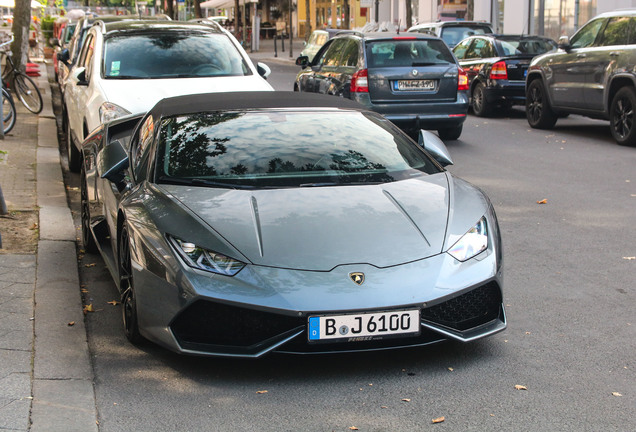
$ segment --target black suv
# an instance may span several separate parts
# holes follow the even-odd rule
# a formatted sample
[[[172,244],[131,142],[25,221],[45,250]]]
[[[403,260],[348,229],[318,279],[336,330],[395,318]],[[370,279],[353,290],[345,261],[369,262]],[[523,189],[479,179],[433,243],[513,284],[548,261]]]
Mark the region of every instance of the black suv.
[[[636,60],[636,9],[604,13],[592,19],[569,39],[567,36],[559,38],[559,51],[537,57],[531,62],[526,81],[526,109],[528,122],[532,128],[548,129],[553,127],[560,115],[574,113],[594,118],[610,120],[610,131],[618,144],[636,146],[636,74],[634,67]]]
[[[383,115],[412,136],[416,136],[420,129],[436,129],[441,138],[447,140],[459,139],[468,109],[468,84],[466,75],[445,43],[438,37],[418,33],[394,34],[384,33],[352,33],[337,36],[326,43],[310,63],[306,56],[300,56],[295,63],[303,67],[295,79],[294,91],[322,93],[349,98]]]

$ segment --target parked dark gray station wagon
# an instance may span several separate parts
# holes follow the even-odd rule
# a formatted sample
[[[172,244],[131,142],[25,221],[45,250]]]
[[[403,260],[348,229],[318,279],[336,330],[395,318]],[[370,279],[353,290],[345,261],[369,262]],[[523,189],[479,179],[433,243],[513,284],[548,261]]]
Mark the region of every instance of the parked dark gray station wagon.
[[[616,141],[622,145],[636,146],[636,72],[634,68],[636,61],[636,9],[604,13],[594,18],[579,30],[571,39],[566,36],[559,38],[559,51],[538,56],[531,62],[526,82],[526,104],[527,118],[531,127],[543,129],[553,128],[560,114],[576,113],[593,118],[610,120],[610,130]]]
[[[412,33],[402,35],[386,33],[354,33],[337,36],[326,43],[310,63],[306,56],[300,56],[296,63],[304,68],[297,76],[294,86],[294,91],[321,93],[349,98],[358,102],[370,109],[383,115],[412,136],[416,136],[420,129],[435,129],[442,139],[452,140],[460,137],[468,108],[468,85],[466,76],[447,46],[442,40],[434,36]]]

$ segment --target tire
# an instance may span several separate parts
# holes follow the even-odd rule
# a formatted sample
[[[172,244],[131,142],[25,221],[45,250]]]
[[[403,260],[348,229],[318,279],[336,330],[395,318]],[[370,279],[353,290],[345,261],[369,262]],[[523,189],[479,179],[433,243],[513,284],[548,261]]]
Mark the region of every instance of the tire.
[[[451,140],[457,140],[461,135],[463,129],[463,125],[458,125],[460,126],[449,128],[439,129],[438,132],[439,137],[444,141]]]
[[[82,166],[80,180],[80,194],[81,200],[80,204],[81,216],[81,227],[82,241],[85,252],[92,253],[97,253],[98,249],[97,244],[90,229],[90,210],[88,197],[87,182],[85,173]]]
[[[76,173],[80,171],[81,165],[81,156],[80,152],[74,144],[73,141],[71,131],[70,124],[67,119],[66,135],[67,147],[68,160],[69,170]]]
[[[136,299],[132,269],[132,264],[130,250],[130,242],[128,230],[124,221],[119,238],[118,245],[118,257],[122,312],[122,317],[125,336],[131,343],[136,345],[142,342],[144,339],[139,332]]]
[[[14,90],[18,98],[28,110],[35,114],[39,114],[43,108],[43,104],[42,97],[34,81],[29,77],[20,73],[14,76]]]
[[[4,134],[8,134],[12,130],[16,123],[17,115],[14,102],[10,94],[4,89],[2,89],[2,98],[3,126]]]
[[[610,129],[613,137],[619,145],[630,146],[636,146],[636,90],[632,87],[623,87],[617,92],[612,101],[610,108]]]
[[[472,106],[474,114],[480,117],[489,117],[492,113],[492,106],[486,101],[484,89],[485,89],[485,85],[480,82],[475,85],[473,90],[472,97]]]
[[[540,79],[536,79],[531,82],[526,93],[526,114],[529,125],[533,128],[542,129],[551,129],[555,125],[558,118],[557,114],[552,109],[548,100],[544,85]]]

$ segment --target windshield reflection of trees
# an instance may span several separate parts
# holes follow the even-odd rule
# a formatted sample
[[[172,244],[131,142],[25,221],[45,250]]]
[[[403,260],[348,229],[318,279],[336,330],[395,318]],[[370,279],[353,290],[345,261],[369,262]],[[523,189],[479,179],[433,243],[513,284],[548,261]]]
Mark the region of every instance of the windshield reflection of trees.
[[[178,118],[171,118],[163,122],[161,133],[161,141],[169,146],[167,157],[169,161],[160,160],[158,166],[164,167],[165,174],[171,177],[184,178],[211,179],[231,184],[249,185],[258,187],[277,186],[298,186],[306,182],[317,183],[325,182],[339,184],[372,182],[377,183],[391,182],[396,180],[388,171],[384,164],[371,161],[362,153],[351,149],[338,153],[331,153],[315,162],[304,159],[300,156],[294,160],[273,157],[265,163],[266,169],[260,169],[256,161],[247,161],[239,163],[224,170],[218,167],[225,162],[219,159],[224,156],[235,157],[237,152],[228,152],[233,137],[211,137],[207,134],[212,126],[241,117],[244,113],[207,113]],[[161,158],[165,150],[159,153]],[[215,158],[220,163],[214,164]]]

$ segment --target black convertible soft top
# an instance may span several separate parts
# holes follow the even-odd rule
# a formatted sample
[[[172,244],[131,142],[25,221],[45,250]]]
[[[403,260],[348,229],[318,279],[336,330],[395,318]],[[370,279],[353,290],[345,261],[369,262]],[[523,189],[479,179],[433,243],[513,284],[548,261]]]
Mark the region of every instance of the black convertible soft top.
[[[326,95],[288,91],[254,91],[250,92],[226,92],[188,95],[162,99],[150,110],[154,118],[202,112],[243,110],[248,109],[279,108],[339,108],[359,110],[366,110],[364,106],[348,99]]]

